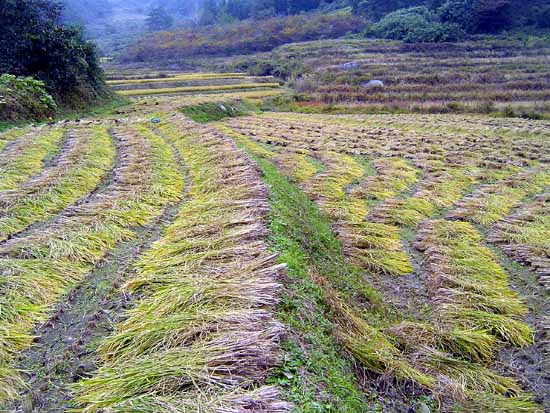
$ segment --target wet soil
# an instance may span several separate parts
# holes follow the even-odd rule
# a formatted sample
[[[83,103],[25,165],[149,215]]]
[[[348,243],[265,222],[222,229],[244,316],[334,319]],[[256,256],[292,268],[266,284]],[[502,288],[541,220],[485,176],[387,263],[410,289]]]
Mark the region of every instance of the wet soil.
[[[522,300],[529,308],[529,313],[524,320],[535,332],[533,345],[522,348],[510,347],[503,348],[499,353],[497,358],[498,366],[502,373],[516,377],[524,389],[534,395],[534,400],[542,405],[545,412],[550,412],[550,333],[548,319],[550,312],[550,292],[540,285],[536,274],[525,267],[509,259],[505,254],[493,247],[489,246],[495,253],[500,264],[506,271],[509,276],[511,286],[519,295]]]

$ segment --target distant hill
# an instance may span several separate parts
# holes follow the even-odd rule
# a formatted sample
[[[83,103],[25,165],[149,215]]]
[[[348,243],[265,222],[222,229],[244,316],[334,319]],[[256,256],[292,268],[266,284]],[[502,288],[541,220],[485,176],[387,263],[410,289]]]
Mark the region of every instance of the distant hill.
[[[109,18],[113,11],[112,3],[108,0],[88,0],[86,3],[86,7],[83,7],[82,2],[77,0],[64,0],[64,4],[65,8],[64,17],[68,22],[84,25],[88,25],[97,21],[103,21]]]
[[[269,51],[283,44],[313,40],[337,38],[346,35],[360,32],[365,27],[365,20],[358,16],[354,16],[345,12],[323,14],[319,13],[276,17],[260,21],[252,20],[245,20],[231,24],[153,33],[148,34],[133,44],[121,54],[120,59],[126,62],[177,62],[182,60],[200,56],[224,56]]]
[[[87,37],[95,41],[103,52],[107,54],[113,54],[124,48],[130,43],[134,41],[147,31],[146,20],[150,10],[161,5],[172,15],[176,18],[176,27],[186,25],[197,18],[202,0],[87,0],[85,8],[80,0],[63,0],[65,8],[64,18],[69,23],[75,24],[83,27]]]
[[[289,42],[339,37],[347,33],[341,26],[352,24],[348,31],[364,33],[367,37],[400,40],[411,43],[456,42],[477,34],[502,32],[512,30],[528,33],[534,30],[550,30],[550,4],[545,0],[289,0],[88,0],[84,8],[80,0],[65,0],[67,20],[85,27],[86,35],[97,42],[103,52],[109,55],[121,55],[126,60],[147,60],[160,57],[164,60],[176,60],[181,57],[243,53],[269,50]],[[156,30],[168,30],[161,33],[149,33],[147,19],[152,10],[162,6],[167,12],[161,22],[169,20],[169,24],[155,25]],[[326,24],[321,15],[331,16],[327,27],[313,27],[314,23]],[[364,24],[359,28],[349,21],[354,18],[363,20]],[[333,13],[346,10],[347,18],[335,18]]]

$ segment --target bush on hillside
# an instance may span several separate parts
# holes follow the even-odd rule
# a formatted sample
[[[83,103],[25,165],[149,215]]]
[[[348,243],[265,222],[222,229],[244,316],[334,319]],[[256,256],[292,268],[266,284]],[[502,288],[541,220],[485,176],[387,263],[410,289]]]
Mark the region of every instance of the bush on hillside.
[[[443,23],[439,22],[431,11],[425,7],[415,7],[411,8],[398,10],[387,15],[369,29],[367,34],[369,34],[388,39],[401,40],[408,43],[423,43],[452,42],[461,41],[464,37],[464,33],[457,24]]]
[[[4,74],[0,76],[0,122],[7,122],[11,123],[26,120],[39,120],[54,116],[57,106],[52,96],[48,94],[45,88],[44,82],[36,80],[30,77],[18,77],[8,74]]]
[[[245,54],[263,51],[269,51],[281,45],[289,43],[339,37],[351,32],[359,32],[364,29],[365,22],[362,18],[345,13],[319,14],[272,18],[261,22],[250,20],[228,25],[219,25],[193,30],[181,30],[151,34],[146,36],[127,49],[122,56],[122,61],[144,61],[175,60],[203,55],[224,55]]]

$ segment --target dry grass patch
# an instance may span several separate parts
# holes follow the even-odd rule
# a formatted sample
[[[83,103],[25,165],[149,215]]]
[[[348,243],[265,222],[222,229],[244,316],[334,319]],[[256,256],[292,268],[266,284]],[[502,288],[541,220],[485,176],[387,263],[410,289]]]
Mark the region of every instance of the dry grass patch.
[[[46,128],[35,132],[31,132],[20,137],[4,150],[0,159],[0,191],[4,191],[14,189],[20,184],[42,169],[44,159],[49,155],[54,154],[63,136],[63,131],[58,128]]]
[[[524,205],[511,215],[498,222],[492,229],[489,236],[489,241],[496,244],[508,255],[515,260],[531,267],[537,274],[540,282],[545,288],[550,289],[550,196],[547,192],[538,196],[535,200]]]

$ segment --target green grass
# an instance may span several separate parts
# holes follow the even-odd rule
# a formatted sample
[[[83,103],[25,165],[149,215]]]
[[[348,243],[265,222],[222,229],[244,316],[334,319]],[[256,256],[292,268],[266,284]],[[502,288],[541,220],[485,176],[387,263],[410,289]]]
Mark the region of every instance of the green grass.
[[[206,123],[214,121],[218,121],[230,117],[244,116],[252,112],[256,112],[258,109],[253,103],[245,100],[240,100],[236,101],[214,102],[190,106],[185,106],[179,110],[185,115],[194,121],[200,123]]]
[[[234,138],[254,156],[263,173],[263,179],[270,188],[270,240],[273,250],[280,255],[280,261],[288,264],[288,292],[279,311],[280,317],[295,333],[286,343],[287,354],[284,362],[278,373],[272,380],[285,386],[290,399],[300,406],[297,411],[311,412],[315,411],[334,412],[381,411],[382,406],[364,399],[357,390],[357,384],[353,376],[349,359],[343,355],[343,350],[369,370],[380,373],[390,372],[398,378],[415,381],[426,386],[433,386],[433,380],[417,370],[405,360],[387,337],[361,317],[358,312],[343,301],[348,301],[356,305],[360,302],[367,303],[371,310],[361,315],[372,319],[375,324],[384,311],[379,295],[368,285],[358,269],[350,265],[342,255],[341,246],[325,217],[307,196],[278,172],[275,166],[262,157],[263,148],[234,134]],[[330,390],[326,403],[319,403],[319,394]],[[297,374],[305,370],[307,374]]]
[[[498,278],[493,282],[497,291],[484,297],[460,296],[458,289],[454,296],[456,304],[447,306],[445,323],[432,325],[407,322],[380,303],[378,294],[374,289],[369,297],[351,289],[358,287],[351,277],[346,284],[342,271],[350,278],[356,269],[344,260],[340,246],[325,217],[302,192],[281,175],[271,162],[272,156],[260,145],[222,127],[257,160],[271,191],[271,241],[274,251],[281,255],[281,261],[289,262],[289,292],[280,311],[282,320],[291,325],[294,332],[286,346],[287,358],[274,380],[287,386],[289,397],[307,407],[316,391],[338,385],[337,379],[327,372],[328,382],[319,383],[304,374],[297,376],[296,371],[307,371],[314,377],[329,370],[325,359],[316,354],[316,349],[326,340],[336,340],[336,351],[332,364],[338,366],[342,349],[367,370],[380,374],[388,374],[400,381],[413,381],[429,391],[442,392],[448,407],[457,402],[466,411],[473,411],[474,406],[485,406],[480,411],[497,412],[491,409],[491,401],[505,412],[517,407],[519,411],[538,412],[539,408],[521,391],[515,380],[499,376],[485,366],[504,340],[521,347],[531,341],[531,333],[526,325],[513,318],[525,313],[525,308],[508,288],[506,281],[478,242],[477,234],[467,231],[459,236],[476,245],[468,245],[467,252],[460,254],[465,245],[458,247],[453,261],[462,272],[455,278],[462,280],[472,277],[483,287],[491,272]],[[456,197],[462,188],[450,190],[435,201],[446,204]],[[334,410],[334,403],[326,407],[314,406],[321,411],[348,411],[349,406],[341,405]],[[450,243],[458,234],[451,230],[440,237]],[[476,278],[473,265],[481,261],[483,274]],[[357,311],[359,303],[366,298],[369,305],[368,311]],[[464,320],[454,320],[452,309],[457,309]],[[329,325],[324,338],[316,326]],[[339,403],[344,395],[335,391],[331,397]],[[367,411],[381,407],[367,402],[363,409]],[[304,358],[309,361],[310,344],[315,364],[304,362]],[[470,261],[462,260],[467,254],[476,257]],[[334,354],[322,346],[322,354]],[[507,300],[497,298],[500,293],[506,294]],[[294,351],[298,347],[306,356]],[[441,390],[442,383],[447,383],[448,387]],[[468,178],[459,182],[471,182]]]
[[[68,108],[64,109],[59,113],[56,116],[55,120],[59,121],[64,120],[71,120],[82,119],[90,117],[102,117],[116,114],[117,112],[130,104],[130,100],[124,97],[115,94],[110,97],[101,100],[94,105],[85,109],[73,110]]]
[[[373,303],[379,303],[381,298],[367,282],[358,268],[349,265],[342,253],[342,248],[340,243],[333,232],[330,224],[317,207],[303,192],[288,182],[269,161],[263,158],[267,150],[220,125],[216,125],[234,139],[252,155],[267,176],[268,167],[273,179],[278,179],[277,184],[281,186],[281,197],[286,200],[287,207],[280,211],[286,213],[282,218],[286,223],[286,231],[289,238],[297,241],[304,251],[316,264],[319,268],[321,273],[342,293],[347,297]],[[266,182],[273,187],[276,183]],[[268,157],[272,154],[268,152]]]
[[[283,298],[278,314],[282,322],[289,326],[294,333],[283,345],[286,354],[283,363],[271,380],[284,388],[289,399],[295,403],[297,412],[347,412],[372,411],[372,407],[367,401],[361,391],[353,373],[351,361],[342,355],[340,347],[331,332],[336,326],[327,316],[328,308],[324,301],[323,289],[311,280],[310,271],[314,271],[311,255],[320,255],[316,261],[329,262],[337,241],[330,235],[326,224],[316,209],[305,196],[285,179],[281,177],[274,167],[265,162],[260,161],[264,179],[271,189],[269,226],[270,230],[270,243],[273,251],[279,255],[279,262],[287,264],[289,280],[287,284],[288,291]],[[304,232],[300,233],[296,230],[303,225]],[[310,239],[315,233],[321,236],[316,239]],[[319,395],[326,391],[325,400]],[[333,279],[342,275],[334,275]]]

